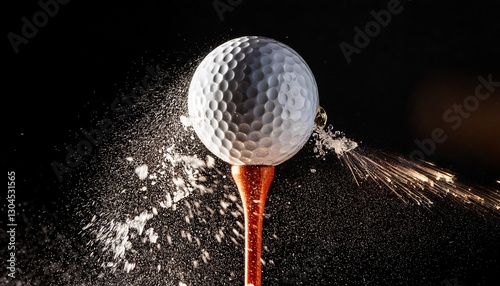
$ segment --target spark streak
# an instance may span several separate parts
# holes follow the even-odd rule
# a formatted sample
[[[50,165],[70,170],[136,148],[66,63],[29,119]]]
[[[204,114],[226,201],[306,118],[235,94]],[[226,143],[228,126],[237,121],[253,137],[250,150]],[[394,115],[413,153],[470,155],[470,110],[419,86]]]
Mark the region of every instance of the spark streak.
[[[361,186],[363,181],[371,180],[382,188],[387,188],[393,192],[406,203],[414,202],[419,205],[429,206],[433,204],[432,195],[449,198],[463,205],[476,205],[489,210],[500,211],[500,191],[492,188],[468,185],[457,181],[454,173],[440,168],[431,162],[423,161],[413,161],[400,156],[363,147],[359,147],[357,143],[347,139],[341,132],[334,132],[330,126],[326,131],[317,129],[315,135],[316,143],[315,152],[322,156],[326,154],[325,150],[333,150],[341,161],[350,171],[357,185]]]

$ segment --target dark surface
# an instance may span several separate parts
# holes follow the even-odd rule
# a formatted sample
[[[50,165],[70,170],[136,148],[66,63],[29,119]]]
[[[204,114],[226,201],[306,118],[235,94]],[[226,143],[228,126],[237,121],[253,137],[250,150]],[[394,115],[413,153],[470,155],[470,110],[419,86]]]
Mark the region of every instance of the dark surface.
[[[1,160],[6,169],[16,171],[17,203],[25,203],[17,209],[27,217],[27,232],[36,233],[38,224],[50,225],[67,238],[68,244],[81,242],[73,228],[80,227],[68,210],[70,177],[65,175],[63,183],[58,181],[51,167],[53,161],[64,162],[65,145],[75,146],[82,138],[80,129],[95,129],[96,121],[109,116],[111,102],[130,89],[147,74],[144,67],[160,65],[175,73],[226,40],[243,35],[262,35],[282,41],[302,55],[315,74],[320,93],[320,102],[329,115],[329,123],[355,140],[368,146],[407,155],[416,148],[413,141],[417,136],[412,127],[409,113],[412,91],[430,73],[451,71],[474,75],[500,74],[500,1],[401,1],[403,12],[392,16],[391,22],[358,54],[352,54],[352,62],[348,64],[339,47],[340,42],[352,44],[356,26],[362,27],[373,19],[369,11],[386,9],[388,1],[333,1],[329,3],[277,1],[272,2],[243,0],[220,19],[211,1],[144,1],[140,3],[105,4],[95,1],[73,1],[61,6],[59,12],[26,44],[21,44],[16,55],[6,36],[10,31],[20,35],[23,15],[29,18],[40,9],[36,1],[19,1],[2,4],[3,54],[4,147],[7,153]],[[500,276],[498,219],[484,218],[466,210],[458,210],[443,203],[443,216],[420,209],[407,209],[388,192],[382,194],[389,202],[375,201],[373,212],[367,209],[356,218],[355,212],[372,204],[366,200],[378,197],[369,191],[360,192],[336,163],[334,174],[343,181],[337,182],[330,188],[346,190],[346,197],[329,198],[325,204],[336,206],[319,216],[329,218],[315,227],[315,233],[309,233],[308,226],[318,219],[314,210],[306,206],[304,214],[285,220],[296,226],[285,228],[271,219],[268,224],[285,240],[267,243],[276,264],[263,278],[271,285],[447,285],[444,280],[459,277],[463,285],[499,285]],[[473,182],[492,184],[498,179],[498,166],[484,166],[437,152],[429,158],[460,173],[462,177]],[[305,199],[292,192],[290,197],[278,188],[276,194],[278,202],[291,201],[292,205],[302,200],[316,200],[318,191],[330,189],[329,183],[309,187]],[[363,230],[339,229],[326,221],[363,220],[368,239],[363,236]],[[271,218],[294,214],[283,206],[273,206],[271,194]],[[411,239],[394,250],[388,248],[402,237]],[[454,248],[445,237],[462,237]],[[348,209],[351,202],[359,204],[350,211],[335,211],[336,207]],[[285,164],[286,174],[293,180],[291,164]],[[386,238],[375,235],[380,229],[390,232]],[[314,242],[301,244],[300,234]],[[417,231],[404,230],[410,221]],[[65,261],[59,267],[68,269],[67,264],[77,263]],[[329,166],[318,164],[317,169],[328,170]],[[390,269],[391,259],[395,259],[398,265]],[[500,122],[484,122],[497,128]],[[403,258],[415,259],[401,265]],[[3,205],[2,230],[6,211]],[[357,225],[353,222],[344,227],[353,228]],[[405,233],[399,237],[393,228]],[[286,184],[279,177],[275,184]],[[309,202],[308,206],[318,207],[318,203]],[[349,237],[351,231],[360,237]],[[304,259],[303,253],[313,253]],[[75,174],[85,171],[82,166]],[[293,164],[307,164],[298,160]],[[227,285],[240,285],[233,281]]]

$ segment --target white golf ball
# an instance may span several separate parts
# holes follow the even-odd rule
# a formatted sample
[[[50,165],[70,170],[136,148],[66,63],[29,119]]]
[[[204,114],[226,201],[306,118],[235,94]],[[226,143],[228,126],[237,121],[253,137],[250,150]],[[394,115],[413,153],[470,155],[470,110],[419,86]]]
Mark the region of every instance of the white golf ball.
[[[285,44],[269,38],[253,36],[247,36],[234,39],[224,43],[216,48],[206,56],[197,68],[190,83],[188,99],[188,108],[193,127],[199,138],[210,151],[228,163],[235,165],[277,165],[289,159],[301,149],[311,135],[319,99],[316,82],[310,69],[302,57]]]

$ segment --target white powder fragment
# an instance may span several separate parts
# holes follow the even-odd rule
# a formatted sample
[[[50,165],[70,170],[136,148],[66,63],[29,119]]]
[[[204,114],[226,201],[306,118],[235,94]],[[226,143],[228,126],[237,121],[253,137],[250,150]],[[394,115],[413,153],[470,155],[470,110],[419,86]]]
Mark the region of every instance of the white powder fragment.
[[[169,235],[167,235],[167,243],[170,245],[172,245],[172,237]]]
[[[182,282],[179,282],[179,286],[186,286],[188,285]]]
[[[140,180],[143,180],[147,178],[148,172],[148,165],[147,167],[146,163],[135,168],[135,172],[138,176]]]
[[[125,157],[126,162],[132,162],[135,171],[140,181],[148,180],[144,182],[140,182],[125,189],[118,186],[117,191],[126,194],[132,191],[141,190],[140,196],[146,200],[141,202],[149,211],[145,210],[134,217],[133,213],[119,213],[115,218],[108,217],[98,221],[95,215],[91,221],[83,227],[84,231],[92,233],[95,237],[93,244],[97,242],[101,244],[101,251],[110,254],[111,262],[102,262],[101,266],[111,268],[111,271],[117,271],[119,266],[123,272],[131,272],[138,266],[137,261],[128,261],[133,253],[137,252],[138,243],[145,243],[149,242],[157,246],[152,246],[151,251],[162,248],[158,242],[159,235],[149,226],[148,221],[158,215],[158,206],[165,209],[170,208],[175,211],[179,201],[183,200],[188,210],[184,220],[189,223],[194,222],[195,217],[203,214],[205,207],[212,215],[219,210],[203,206],[199,201],[191,205],[184,199],[194,192],[203,193],[213,193],[223,185],[224,176],[220,170],[216,170],[207,176],[207,168],[216,168],[216,160],[211,156],[206,156],[203,161],[195,155],[183,155],[177,151],[176,146],[163,146],[154,150],[160,154],[160,161],[154,164],[145,164],[131,156]],[[228,195],[219,208],[229,208],[240,199],[234,195]],[[184,240],[201,245],[201,240],[196,235],[185,231],[182,235]],[[199,264],[203,260],[206,264],[210,258],[207,252],[203,252],[201,258],[197,258],[195,263]],[[220,244],[225,237],[222,228],[215,237]],[[169,234],[161,235],[166,238],[168,245],[173,245],[173,239]],[[150,202],[158,197],[155,192],[162,192],[165,197],[159,196],[159,200]],[[234,186],[224,186],[223,189],[234,191]],[[180,119],[189,124],[190,118]],[[200,218],[201,222],[207,223],[206,218]],[[156,269],[161,270],[162,266],[158,264]],[[180,285],[187,285],[180,281]],[[150,194],[145,192],[151,190]],[[242,213],[237,213],[238,217]]]
[[[144,227],[148,220],[152,218],[154,216],[146,211],[143,211],[140,215],[135,217],[129,224],[131,229],[133,229],[135,228],[139,234],[139,235],[143,235],[142,234]]]
[[[207,155],[206,159],[207,159],[206,163],[207,167],[211,168],[215,167],[215,160],[212,156],[208,155]]]
[[[177,177],[179,178],[173,178],[172,180],[174,184],[175,185],[179,187],[184,187],[185,185],[185,180],[184,182],[183,178]]]
[[[181,117],[180,115],[180,120],[182,124],[184,127],[185,128],[192,126],[192,122],[191,118],[187,117],[183,115]]]
[[[173,193],[173,202],[177,202],[182,199],[186,197],[189,193],[188,193],[183,190],[180,190]]]
[[[315,172],[316,174],[316,169],[310,169],[310,172],[314,174]]]
[[[114,258],[116,259],[118,257],[122,257],[123,259],[125,252],[125,246],[122,244],[120,244],[115,247],[115,253]]]
[[[327,150],[333,150],[338,156],[342,156],[346,153],[358,147],[358,143],[349,139],[345,137],[343,133],[339,131],[334,131],[332,126],[328,126],[328,128],[323,129],[319,128],[315,128],[315,133],[312,135],[315,140],[315,145],[314,152],[318,154],[318,156],[323,157],[327,154]]]
[[[230,203],[226,202],[222,200],[220,202],[221,207],[225,210],[230,206]]]
[[[167,208],[171,207],[172,205],[172,199],[170,193],[167,193],[166,196],[166,201],[165,203]]]
[[[128,273],[135,268],[135,263],[131,263],[127,261],[125,261],[124,268],[124,270]]]
[[[239,226],[237,227],[240,227],[240,229],[244,230],[244,225],[239,221],[238,221],[235,223]]]
[[[148,228],[150,229],[146,230],[145,235],[149,237],[148,238],[150,242],[151,243],[156,243],[158,238],[158,235],[159,234],[155,233],[153,228]]]
[[[208,206],[205,206],[205,209],[209,211],[212,216],[215,212],[213,209]]]
[[[224,230],[224,228],[220,228],[222,229],[219,229],[219,234],[221,238],[225,237]]]
[[[241,213],[244,213],[244,209],[243,208],[240,204],[236,204],[236,205],[238,209]]]
[[[90,223],[89,223],[82,228],[82,230],[85,230],[92,226],[94,221],[95,221],[96,216],[94,215]]]
[[[204,263],[206,264],[209,262],[207,261],[211,259],[209,254],[208,251],[207,251],[204,249],[202,249],[202,253],[201,257]]]

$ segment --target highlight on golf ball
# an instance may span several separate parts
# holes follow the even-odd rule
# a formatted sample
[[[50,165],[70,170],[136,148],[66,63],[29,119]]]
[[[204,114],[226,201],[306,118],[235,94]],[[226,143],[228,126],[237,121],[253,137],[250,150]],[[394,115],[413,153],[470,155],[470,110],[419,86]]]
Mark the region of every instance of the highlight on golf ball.
[[[228,41],[217,47],[205,57],[196,70],[190,83],[188,95],[188,111],[194,130],[202,142],[211,152],[232,165],[277,165],[289,159],[299,151],[307,141],[312,133],[319,102],[317,86],[312,72],[301,56],[287,45],[269,38],[254,36],[245,36]]]

